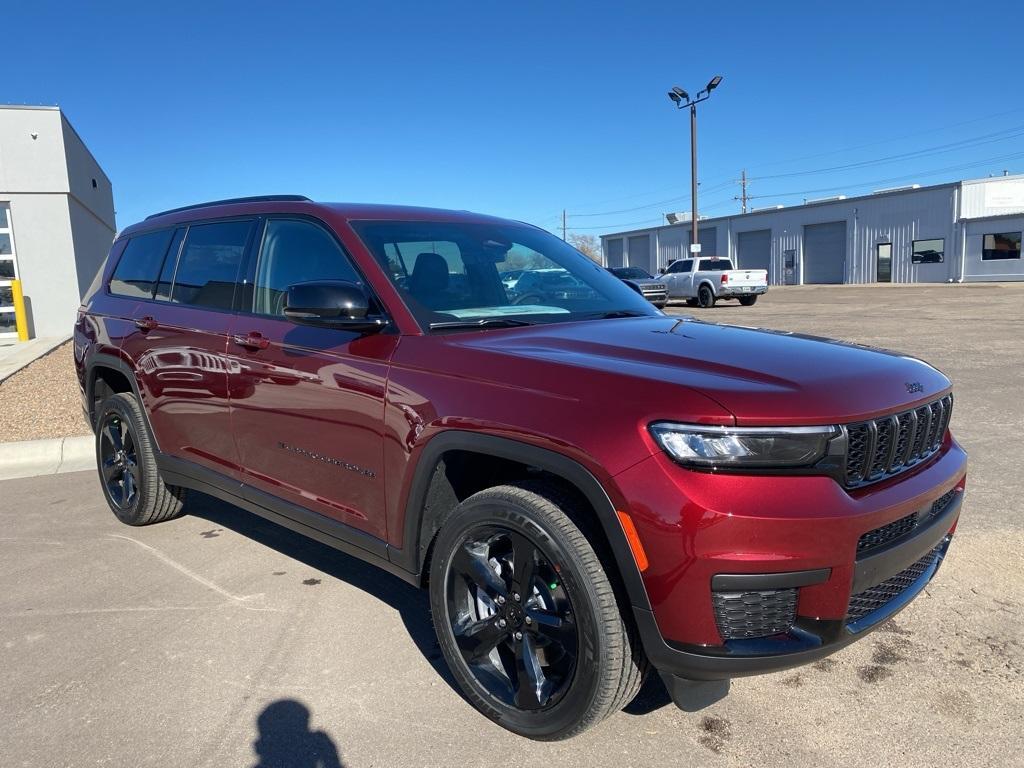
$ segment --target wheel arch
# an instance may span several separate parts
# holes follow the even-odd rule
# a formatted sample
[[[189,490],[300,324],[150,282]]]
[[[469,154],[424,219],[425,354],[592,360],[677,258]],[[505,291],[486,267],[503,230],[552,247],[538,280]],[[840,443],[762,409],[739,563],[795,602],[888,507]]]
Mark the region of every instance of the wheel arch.
[[[135,396],[139,402],[145,424],[155,449],[159,454],[159,444],[150,422],[149,415],[144,403],[133,368],[122,358],[106,353],[96,353],[88,362],[86,376],[86,400],[90,424],[95,430],[96,411],[104,398],[109,395],[104,392],[114,393],[129,392]]]
[[[717,297],[717,292],[716,287],[714,281],[708,278],[702,278],[699,282],[695,291],[695,296],[699,294],[699,291],[702,286],[707,285],[710,289],[713,295]]]
[[[501,483],[504,472],[513,478],[515,470],[527,470],[529,476],[547,476],[563,483],[589,505],[596,518],[595,535],[602,536],[617,573],[609,575],[619,580],[631,605],[650,610],[650,603],[639,571],[611,500],[604,488],[589,470],[577,461],[559,452],[504,437],[451,429],[434,436],[423,448],[415,468],[405,508],[402,551],[391,550],[392,559],[424,580],[433,542],[445,519],[460,501],[458,490],[448,478],[448,466],[452,456],[492,462],[497,482],[488,482],[475,490]]]

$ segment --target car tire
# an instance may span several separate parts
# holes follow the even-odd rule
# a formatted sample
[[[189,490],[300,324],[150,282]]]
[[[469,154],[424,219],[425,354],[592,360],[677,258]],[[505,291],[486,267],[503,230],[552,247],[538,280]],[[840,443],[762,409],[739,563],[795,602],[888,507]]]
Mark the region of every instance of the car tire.
[[[710,309],[714,307],[716,301],[716,297],[711,287],[706,284],[700,286],[698,290],[697,301],[698,305],[702,308]]]
[[[573,520],[581,518],[577,501],[556,487],[538,482],[486,488],[462,502],[446,520],[437,537],[430,569],[430,603],[441,651],[466,699],[478,710],[508,730],[535,740],[559,740],[578,734],[625,706],[638,692],[649,669],[630,619],[621,612],[612,583],[595,548]]]
[[[752,306],[756,303],[758,296],[754,295],[752,296],[747,296],[739,298],[739,303],[743,306]]]
[[[136,396],[129,393],[118,393],[107,398],[101,405],[96,423],[96,456],[102,490],[110,508],[121,522],[129,525],[140,526],[168,520],[181,515],[186,489],[165,484],[159,474],[153,442]]]

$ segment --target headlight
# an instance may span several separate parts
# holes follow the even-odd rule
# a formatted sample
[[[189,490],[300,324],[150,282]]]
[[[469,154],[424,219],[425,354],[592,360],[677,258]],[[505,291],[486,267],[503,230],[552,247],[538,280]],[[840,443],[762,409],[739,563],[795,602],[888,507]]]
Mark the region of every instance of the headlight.
[[[758,468],[779,467],[801,467],[813,465],[825,456],[829,440],[839,432],[834,426],[738,428],[691,425],[668,422],[659,422],[650,425],[651,432],[665,451],[681,464],[702,467]]]

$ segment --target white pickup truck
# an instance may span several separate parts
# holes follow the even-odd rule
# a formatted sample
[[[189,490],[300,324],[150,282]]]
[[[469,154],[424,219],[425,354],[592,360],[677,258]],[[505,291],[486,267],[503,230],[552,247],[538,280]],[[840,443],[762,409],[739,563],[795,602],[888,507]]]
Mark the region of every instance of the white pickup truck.
[[[712,308],[718,299],[738,299],[743,306],[753,306],[758,296],[767,292],[767,271],[762,269],[735,269],[729,258],[701,257],[681,259],[673,262],[663,272],[663,282],[667,285],[668,299],[686,299],[689,305]]]

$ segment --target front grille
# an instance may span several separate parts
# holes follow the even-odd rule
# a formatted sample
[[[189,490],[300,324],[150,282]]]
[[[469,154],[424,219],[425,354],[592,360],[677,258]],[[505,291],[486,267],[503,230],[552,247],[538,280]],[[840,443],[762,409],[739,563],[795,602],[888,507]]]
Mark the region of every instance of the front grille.
[[[712,592],[714,611],[719,632],[724,640],[746,639],[772,636],[789,631],[795,619],[797,592],[795,588],[789,589],[742,592]]]
[[[933,518],[941,514],[946,508],[957,492],[957,488],[955,488],[948,491],[937,499],[931,506],[929,512],[928,517]]]
[[[855,487],[880,480],[899,473],[933,455],[940,447],[951,417],[953,401],[952,395],[948,395],[912,410],[845,426],[848,444],[845,475],[846,487]]]
[[[858,541],[857,548],[858,554],[881,547],[910,533],[917,527],[918,521],[917,513],[913,513],[898,520],[863,534]]]
[[[893,522],[867,532],[860,537],[857,544],[857,552],[859,556],[885,546],[910,534],[920,525],[926,524],[943,512],[956,494],[958,489],[953,488],[942,495],[926,508],[903,517]]]
[[[846,619],[847,623],[857,622],[872,613],[882,608],[887,604],[901,595],[908,589],[933,565],[940,559],[944,541],[911,566],[881,583],[851,596]]]

